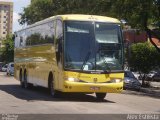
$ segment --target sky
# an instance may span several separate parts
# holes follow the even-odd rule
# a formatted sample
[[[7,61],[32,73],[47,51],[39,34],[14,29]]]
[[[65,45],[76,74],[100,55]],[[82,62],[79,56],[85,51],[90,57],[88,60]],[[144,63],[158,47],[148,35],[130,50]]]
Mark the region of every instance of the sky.
[[[30,0],[0,0],[1,1],[9,2],[7,1],[12,2],[14,3],[13,10],[13,32],[17,31],[18,30],[23,28],[24,26],[19,25],[18,20],[20,18],[19,13],[23,12],[23,8],[28,6],[30,4]]]

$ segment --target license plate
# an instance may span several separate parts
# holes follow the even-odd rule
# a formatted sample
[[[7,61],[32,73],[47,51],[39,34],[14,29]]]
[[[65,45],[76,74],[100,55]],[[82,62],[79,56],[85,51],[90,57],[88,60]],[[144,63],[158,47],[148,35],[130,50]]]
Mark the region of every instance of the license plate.
[[[100,90],[100,87],[97,87],[93,86],[94,87],[90,87],[90,90],[97,90],[95,91]]]

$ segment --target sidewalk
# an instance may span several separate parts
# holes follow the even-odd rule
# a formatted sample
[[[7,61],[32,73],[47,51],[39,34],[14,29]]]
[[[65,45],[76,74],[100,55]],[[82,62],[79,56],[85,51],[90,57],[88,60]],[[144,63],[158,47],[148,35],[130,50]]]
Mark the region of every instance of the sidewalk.
[[[160,97],[160,88],[141,88],[140,92],[147,93],[149,96]]]
[[[160,89],[160,82],[150,82],[151,87],[158,88]]]
[[[141,87],[140,93],[141,92],[146,93],[151,96],[160,97],[160,82],[150,82],[150,86],[152,87],[146,88]]]
[[[156,84],[155,83],[150,85],[152,86],[149,88],[145,88],[141,87],[140,91],[129,90],[125,90],[121,93],[124,94],[129,94],[134,95],[147,96],[154,97],[159,99],[160,97],[160,86],[159,85],[160,83]]]

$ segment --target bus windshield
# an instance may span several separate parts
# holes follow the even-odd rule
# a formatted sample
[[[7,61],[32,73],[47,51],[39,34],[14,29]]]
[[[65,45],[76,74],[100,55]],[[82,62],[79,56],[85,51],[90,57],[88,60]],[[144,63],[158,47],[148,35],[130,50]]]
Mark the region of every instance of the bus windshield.
[[[78,21],[65,21],[65,26],[64,51],[64,68],[68,70],[72,70],[93,71],[109,71],[122,70],[123,68],[123,45],[122,38],[121,29],[119,24],[106,23],[102,22],[94,22],[90,21],[86,22]]]

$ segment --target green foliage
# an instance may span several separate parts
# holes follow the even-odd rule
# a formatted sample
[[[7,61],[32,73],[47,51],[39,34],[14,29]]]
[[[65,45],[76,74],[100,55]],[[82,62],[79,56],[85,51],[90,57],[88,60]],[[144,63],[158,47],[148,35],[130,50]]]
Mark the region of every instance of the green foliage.
[[[115,1],[107,0],[57,0],[33,0],[31,4],[31,5],[24,9],[23,13],[20,13],[21,19],[19,20],[20,24],[26,24],[24,23],[30,24],[34,23],[38,21],[46,18],[52,16],[60,14],[92,14],[108,16],[113,17],[120,19],[124,19],[127,20],[132,27],[137,28],[146,29],[147,25],[154,22],[160,21],[160,0],[113,0]]]
[[[130,67],[135,69],[142,73],[146,73],[144,74],[150,73],[148,72],[156,68],[160,67],[159,60],[160,60],[160,56],[159,54],[153,46],[152,46],[147,42],[145,43],[141,43],[135,44],[131,46],[131,56],[129,60]]]
[[[13,36],[11,35],[7,35],[6,39],[2,41],[4,42],[3,43],[4,47],[2,48],[1,49],[1,58],[2,62],[8,63],[9,62],[13,62],[14,58],[14,41],[12,39]]]
[[[154,8],[152,12],[153,16],[152,14],[153,20],[153,22],[158,25],[159,29],[160,27],[160,0],[153,0],[154,2]]]
[[[28,23],[26,24],[31,24],[38,21],[51,16],[53,15],[53,11],[55,11],[55,3],[54,5],[53,0],[34,0],[30,6],[26,8],[24,8],[23,13],[20,13],[21,19],[20,21],[19,19],[20,24],[23,24]]]
[[[21,19],[19,20],[20,24],[26,24],[24,23],[30,24],[34,23],[38,21],[46,18],[52,16],[62,14],[90,14],[105,15],[110,14],[111,3],[112,5],[113,3],[109,0],[73,0],[34,0],[31,4],[31,5],[24,9],[23,13],[20,13]]]
[[[131,46],[131,57],[129,59],[129,66],[134,69],[138,71],[142,75],[141,73],[145,73],[144,74],[142,78],[142,86],[146,87],[146,83],[144,81],[146,77],[146,73],[147,75],[151,70],[155,69],[159,69],[160,67],[159,60],[160,62],[160,54],[156,49],[156,48],[152,46],[152,45],[147,42],[145,43],[141,43],[135,44]]]

